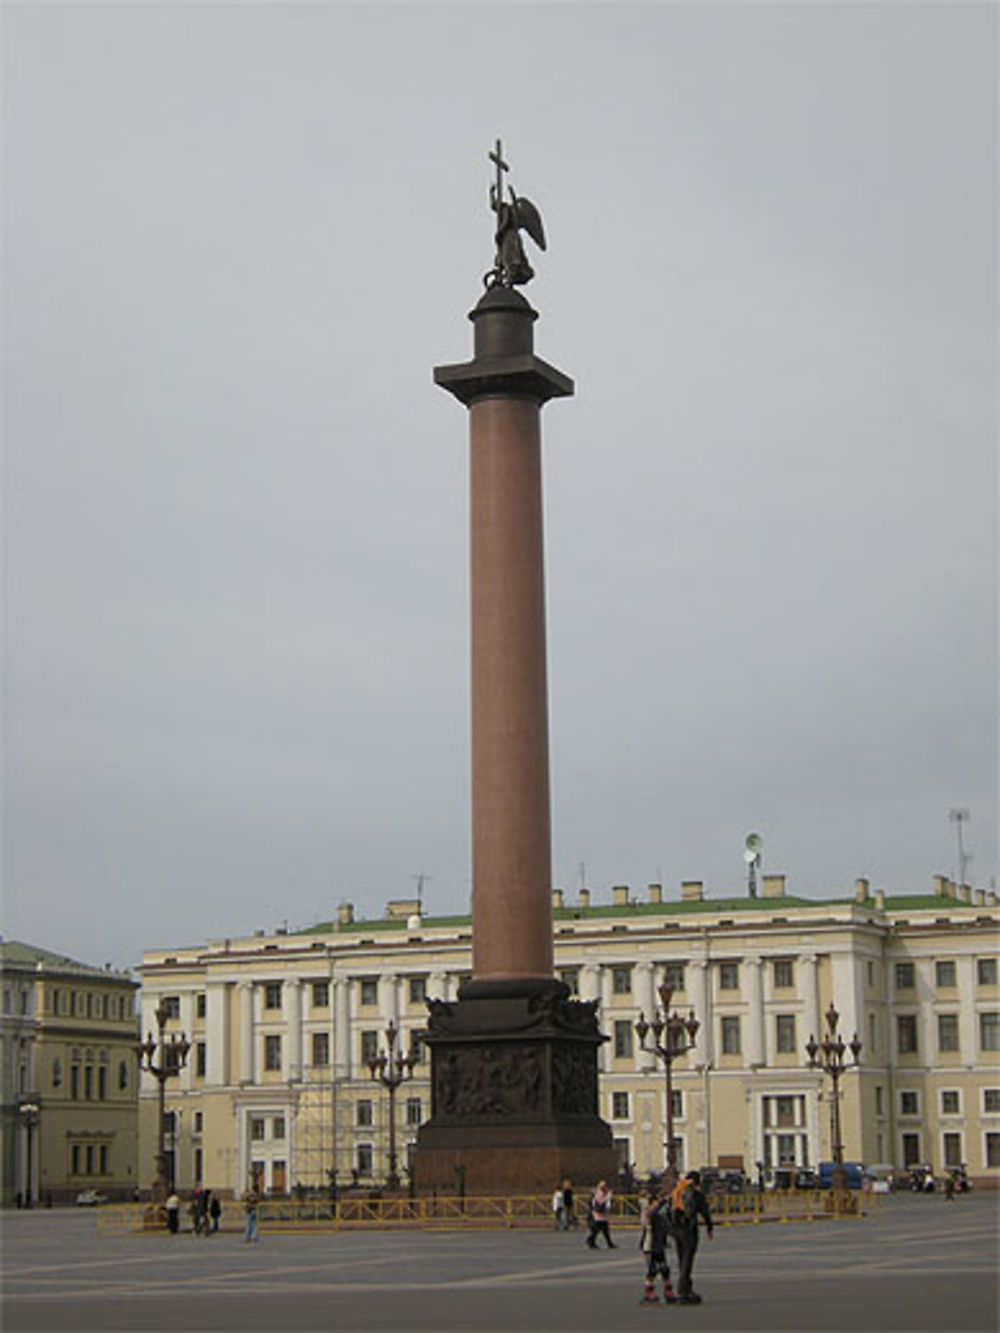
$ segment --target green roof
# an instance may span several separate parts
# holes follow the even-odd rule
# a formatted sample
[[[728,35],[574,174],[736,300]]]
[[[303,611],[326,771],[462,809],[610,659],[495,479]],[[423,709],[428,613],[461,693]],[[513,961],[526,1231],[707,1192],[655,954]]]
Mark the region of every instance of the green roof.
[[[95,978],[115,978],[121,974],[81,962],[46,949],[15,940],[0,940],[0,970],[38,970],[40,964],[43,971],[67,973]]]
[[[853,897],[816,899],[787,894],[777,897],[729,897],[630,903],[626,905],[610,904],[585,906],[571,905],[553,909],[554,922],[614,920],[744,912],[767,913],[778,916],[788,909],[818,909],[858,905],[874,911],[876,899],[871,895],[860,903]],[[352,920],[348,923],[327,921],[293,933],[297,935],[407,931],[407,917]],[[933,893],[885,895],[885,910],[890,913],[901,911],[940,911],[973,905]],[[421,929],[471,929],[472,920],[470,915],[422,917]]]

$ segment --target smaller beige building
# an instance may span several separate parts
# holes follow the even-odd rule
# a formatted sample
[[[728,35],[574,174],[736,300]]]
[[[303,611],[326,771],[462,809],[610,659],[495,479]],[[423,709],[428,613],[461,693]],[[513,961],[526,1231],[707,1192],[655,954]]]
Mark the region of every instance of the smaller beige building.
[[[126,974],[90,966],[42,948],[16,941],[0,941],[2,1008],[0,1015],[0,1162],[3,1204],[64,1202],[90,1187],[112,1198],[130,1198],[137,1184],[137,1124],[138,1088],[136,983]]]

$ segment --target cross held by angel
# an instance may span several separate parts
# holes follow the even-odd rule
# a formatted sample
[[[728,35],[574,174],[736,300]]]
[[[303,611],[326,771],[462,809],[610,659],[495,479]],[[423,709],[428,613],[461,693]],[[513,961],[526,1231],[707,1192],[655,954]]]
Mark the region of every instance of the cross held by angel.
[[[494,151],[487,156],[496,165],[496,180],[490,187],[490,206],[497,216],[495,235],[496,251],[493,269],[485,275],[484,282],[487,288],[498,285],[509,286],[526,284],[535,274],[528,261],[520,235],[521,230],[525,231],[543,252],[547,247],[541,216],[535,206],[526,196],[518,196],[508,184],[509,202],[503,198],[503,173],[510,169],[503,159],[501,142],[498,138]]]

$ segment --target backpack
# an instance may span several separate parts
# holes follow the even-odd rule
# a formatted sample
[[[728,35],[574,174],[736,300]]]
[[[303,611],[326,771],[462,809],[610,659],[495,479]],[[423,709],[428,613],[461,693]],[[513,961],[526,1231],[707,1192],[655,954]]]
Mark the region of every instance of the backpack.
[[[690,1181],[686,1178],[682,1178],[675,1186],[671,1195],[671,1209],[676,1221],[685,1221],[688,1217],[688,1206],[692,1187]]]

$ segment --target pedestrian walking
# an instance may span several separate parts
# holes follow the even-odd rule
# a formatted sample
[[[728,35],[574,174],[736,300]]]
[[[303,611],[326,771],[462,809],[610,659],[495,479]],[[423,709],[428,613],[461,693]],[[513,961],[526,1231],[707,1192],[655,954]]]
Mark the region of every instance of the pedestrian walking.
[[[570,1178],[565,1178],[562,1185],[564,1215],[568,1229],[578,1227],[579,1221],[576,1215],[572,1183]]]
[[[217,1194],[213,1192],[209,1207],[209,1211],[211,1222],[211,1231],[216,1234],[219,1230],[222,1208]]]
[[[612,1194],[605,1181],[601,1179],[590,1201],[589,1220],[589,1229],[586,1245],[591,1248],[597,1248],[597,1237],[603,1235],[608,1249],[616,1247],[610,1236],[610,1218]]]
[[[564,1210],[564,1197],[562,1187],[557,1187],[552,1197],[552,1204],[553,1220],[555,1229],[561,1231],[566,1229],[566,1224]]]
[[[640,1246],[645,1262],[645,1285],[640,1304],[650,1305],[660,1303],[655,1289],[657,1277],[661,1277],[664,1303],[673,1304],[677,1299],[671,1283],[668,1256],[668,1239],[671,1233],[671,1191],[664,1185],[655,1196],[645,1191],[641,1197],[641,1225]]]
[[[245,1239],[247,1243],[259,1241],[258,1216],[258,1209],[259,1199],[255,1188],[252,1186],[244,1195],[245,1221]]]
[[[167,1198],[165,1204],[168,1230],[170,1234],[177,1234],[179,1227],[179,1221],[180,1199],[176,1192],[172,1192]]]
[[[710,1240],[715,1232],[706,1197],[701,1188],[699,1171],[692,1171],[675,1186],[671,1199],[671,1220],[679,1265],[677,1296],[677,1304],[698,1304],[703,1299],[693,1290],[692,1273],[695,1256],[698,1246],[699,1224],[703,1224]]]

